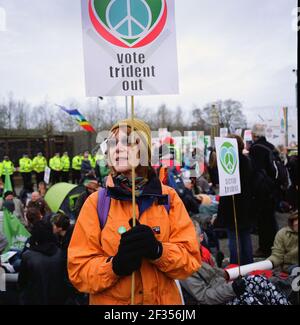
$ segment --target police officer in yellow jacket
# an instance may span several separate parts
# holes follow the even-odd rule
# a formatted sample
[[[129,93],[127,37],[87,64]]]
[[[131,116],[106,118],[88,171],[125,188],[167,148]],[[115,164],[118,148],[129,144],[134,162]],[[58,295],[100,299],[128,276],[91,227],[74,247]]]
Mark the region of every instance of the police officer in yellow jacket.
[[[50,159],[49,165],[51,169],[52,179],[52,183],[54,184],[60,182],[61,178],[62,166],[61,162],[60,155],[59,153],[56,153],[55,156]]]
[[[32,163],[33,169],[34,173],[35,171],[37,185],[42,181],[44,180],[44,173],[45,169],[47,166],[47,161],[45,157],[43,156],[42,152],[39,152],[36,157],[35,156]]]
[[[96,156],[91,154],[90,155],[89,153],[88,158],[91,164],[91,167],[94,169],[96,166]]]
[[[69,180],[70,163],[70,159],[68,155],[68,152],[64,152],[63,156],[61,158],[62,176],[62,182],[68,182]]]
[[[32,161],[29,157],[28,154],[23,154],[23,156],[20,160],[19,158],[19,172],[20,172],[23,179],[23,186],[25,189],[29,189],[31,187],[32,179]]]
[[[73,157],[72,162],[72,183],[76,184],[80,184],[79,183],[81,176],[81,166],[83,157],[82,153],[79,153],[79,154]]]
[[[2,162],[2,178],[4,184],[5,180],[5,176],[6,174],[9,175],[11,181],[12,187],[14,190],[14,185],[13,174],[15,170],[13,162],[10,160],[8,156],[4,156],[4,160]]]

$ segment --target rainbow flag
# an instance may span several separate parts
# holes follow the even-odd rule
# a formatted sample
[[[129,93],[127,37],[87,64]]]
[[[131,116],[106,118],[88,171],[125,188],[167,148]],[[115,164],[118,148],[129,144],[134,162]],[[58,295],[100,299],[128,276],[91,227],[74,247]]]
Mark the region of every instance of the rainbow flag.
[[[96,132],[92,125],[88,122],[82,114],[76,109],[67,109],[66,107],[59,105],[55,105],[57,106],[70,115],[76,120],[79,125],[87,131],[90,132]]]

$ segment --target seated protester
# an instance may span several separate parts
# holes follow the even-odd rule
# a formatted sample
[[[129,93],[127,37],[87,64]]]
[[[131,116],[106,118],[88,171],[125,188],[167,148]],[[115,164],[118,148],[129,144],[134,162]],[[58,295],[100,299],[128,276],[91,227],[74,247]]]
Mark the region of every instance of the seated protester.
[[[194,214],[198,214],[199,212],[199,207],[201,203],[201,197],[197,197],[193,195],[192,188],[192,183],[190,178],[188,177],[182,177],[183,182],[184,184],[184,188],[180,196],[181,200],[183,201],[184,205],[190,216]]]
[[[189,278],[180,281],[183,295],[186,305],[208,305],[229,304],[237,305],[244,304],[248,305],[255,304],[264,304],[268,305],[273,304],[289,304],[284,294],[280,293],[272,283],[262,276],[248,276],[234,280],[233,282],[228,282],[228,275],[225,270],[222,269],[215,266],[215,261],[208,250],[202,245],[203,239],[201,227],[197,221],[193,220],[200,248],[201,258],[203,263],[201,268],[191,276]]]
[[[51,218],[51,222],[53,226],[53,232],[58,238],[58,245],[62,251],[62,255],[64,260],[65,266],[65,274],[66,292],[67,296],[66,299],[65,304],[70,305],[86,305],[87,303],[86,295],[78,292],[73,286],[70,281],[68,276],[67,265],[67,252],[74,228],[74,225],[70,225],[70,218],[66,215],[62,213],[57,213]]]
[[[58,245],[62,250],[63,254],[67,259],[67,251],[72,235],[74,227],[74,226],[70,224],[70,218],[66,215],[60,212],[56,214],[51,218],[51,222],[53,226],[53,232],[58,238]]]
[[[31,233],[34,225],[43,218],[39,209],[31,207],[32,208],[26,208],[25,219],[25,226],[27,230]],[[27,251],[30,246],[30,236],[26,241],[23,249],[16,254],[11,260],[11,264],[16,272],[19,272],[22,257],[23,253]]]
[[[20,303],[24,305],[46,305],[63,304],[65,299],[64,278],[64,263],[61,252],[56,243],[56,239],[52,231],[52,226],[42,220],[34,224],[32,231],[32,235],[30,239],[30,247],[22,256],[22,260],[18,279],[18,283],[20,291]]]
[[[25,219],[25,226],[27,230],[31,233],[32,233],[33,226],[39,221],[42,220],[42,216],[38,208],[30,207],[31,208],[26,208]],[[16,254],[11,260],[10,263],[13,267],[15,271],[15,272],[19,272],[22,257],[23,253],[29,249],[30,247],[30,242],[31,238],[29,237],[26,241],[23,249]]]
[[[202,201],[199,207],[199,213],[192,215],[192,218],[196,220],[199,224],[204,234],[205,232],[205,240],[201,245],[204,246],[212,253],[216,260],[217,265],[221,268],[224,256],[224,255],[220,249],[220,245],[218,235],[215,230],[214,223],[216,219],[216,214],[209,214],[210,211],[207,209],[202,209],[209,204],[212,205],[212,201],[208,195],[203,194],[199,194],[195,197]]]
[[[202,174],[200,177],[194,177],[192,178],[193,190],[194,195],[201,194],[214,194],[214,192],[208,182]]]
[[[27,229],[31,234],[32,230],[32,229],[35,223],[41,220],[42,220],[43,217],[38,207],[28,207],[30,208],[26,208],[25,218],[26,220],[26,227]]]
[[[283,228],[278,231],[275,237],[274,244],[272,248],[272,254],[267,259],[271,261],[275,269],[276,267],[280,268],[280,270],[286,273],[289,273],[289,269],[293,266],[298,265],[299,261],[299,257],[298,246],[299,245],[298,238],[298,210],[292,213],[289,217],[288,226]]]
[[[214,265],[216,264],[214,258],[208,248],[204,246],[204,243],[208,241],[206,233],[203,230],[199,224],[199,222],[194,219],[192,219],[196,232],[198,244],[199,244],[201,259],[203,262],[207,263],[212,266],[216,266]]]
[[[50,220],[53,214],[47,203],[43,198],[39,198],[38,200],[34,201],[32,201],[32,200],[28,203],[27,208],[35,207],[35,208],[39,209],[43,219],[44,220],[49,223],[50,223]]]
[[[31,197],[31,201],[34,202],[38,201],[41,197],[40,193],[38,191],[34,191],[33,193],[32,191]]]
[[[248,275],[244,277],[239,277],[232,282],[228,282],[228,277],[226,272],[222,269],[208,265],[205,261],[200,269],[188,278],[180,281],[182,288],[191,296],[190,301],[194,301],[194,304],[205,305],[217,305],[221,304],[234,305],[288,305],[289,303],[284,294],[278,291],[274,285],[265,277],[257,275]]]
[[[80,195],[76,201],[75,206],[75,210],[74,208],[75,214],[75,219],[77,219],[80,213],[82,207],[86,200],[91,194],[95,192],[99,189],[99,185],[97,180],[93,179],[88,179],[84,181],[85,191],[82,193]]]
[[[5,202],[9,201],[13,203],[14,209],[13,214],[20,220],[23,225],[24,223],[24,211],[22,203],[14,194],[12,191],[6,191],[4,194],[3,198],[4,199],[0,198],[0,211],[4,205]],[[12,204],[9,206],[12,207]]]
[[[195,196],[192,191],[192,185],[190,177],[184,177],[184,173],[180,173],[174,165],[174,159],[172,155],[170,160],[166,159],[162,159],[163,163],[159,170],[158,175],[159,173],[159,178],[162,183],[171,187],[176,191],[183,203],[190,216],[199,213],[199,206],[201,203],[201,199]],[[171,167],[167,167],[164,164],[171,162]]]

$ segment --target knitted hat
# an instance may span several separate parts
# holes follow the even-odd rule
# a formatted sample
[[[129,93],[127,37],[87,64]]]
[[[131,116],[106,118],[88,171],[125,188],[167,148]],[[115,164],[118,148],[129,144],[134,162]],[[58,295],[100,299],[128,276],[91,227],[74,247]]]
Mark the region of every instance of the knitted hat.
[[[145,145],[147,145],[149,156],[149,162],[151,159],[151,130],[149,126],[143,121],[139,119],[134,119],[133,124],[134,129],[141,138]],[[113,125],[110,131],[111,132],[123,126],[131,128],[132,124],[132,120],[130,119],[125,119],[120,121]]]

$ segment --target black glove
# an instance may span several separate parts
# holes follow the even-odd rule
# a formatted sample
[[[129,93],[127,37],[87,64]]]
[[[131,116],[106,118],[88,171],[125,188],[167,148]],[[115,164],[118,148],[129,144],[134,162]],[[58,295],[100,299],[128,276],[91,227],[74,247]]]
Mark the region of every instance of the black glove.
[[[233,290],[237,297],[241,296],[245,291],[246,289],[246,284],[244,280],[240,275],[238,278],[233,281],[232,286]]]
[[[117,254],[113,257],[112,264],[112,268],[115,274],[119,276],[126,276],[130,275],[141,267],[142,258],[139,253],[131,243],[129,244],[120,242]]]
[[[163,248],[161,243],[155,237],[154,233],[150,227],[145,225],[141,225],[137,220],[136,222],[136,226],[132,228],[128,231],[122,234],[121,243],[125,245],[129,245],[134,248],[136,252],[141,258],[144,257],[153,260],[158,259],[162,254]],[[132,219],[128,222],[132,227]]]

